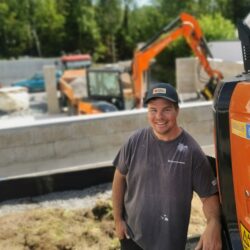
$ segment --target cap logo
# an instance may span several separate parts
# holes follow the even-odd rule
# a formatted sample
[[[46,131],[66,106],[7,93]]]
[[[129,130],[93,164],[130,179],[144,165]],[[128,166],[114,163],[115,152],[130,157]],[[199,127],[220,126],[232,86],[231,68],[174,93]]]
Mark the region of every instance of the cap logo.
[[[158,93],[162,94],[166,94],[166,92],[167,92],[165,88],[157,88],[153,89],[153,94],[160,94]]]

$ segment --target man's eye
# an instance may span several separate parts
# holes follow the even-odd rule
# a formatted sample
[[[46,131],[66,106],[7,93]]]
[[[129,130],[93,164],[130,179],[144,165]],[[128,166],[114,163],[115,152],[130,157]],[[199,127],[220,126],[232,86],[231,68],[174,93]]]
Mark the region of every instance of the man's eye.
[[[150,110],[150,113],[156,113],[158,111],[154,110]]]
[[[163,111],[165,112],[169,112],[173,109],[170,108],[168,108]]]

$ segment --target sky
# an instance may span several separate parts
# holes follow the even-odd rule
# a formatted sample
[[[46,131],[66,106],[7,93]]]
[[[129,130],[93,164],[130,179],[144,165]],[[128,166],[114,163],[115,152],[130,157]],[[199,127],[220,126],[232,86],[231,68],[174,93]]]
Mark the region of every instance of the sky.
[[[151,0],[137,0],[138,7],[139,6],[148,5],[150,1]]]

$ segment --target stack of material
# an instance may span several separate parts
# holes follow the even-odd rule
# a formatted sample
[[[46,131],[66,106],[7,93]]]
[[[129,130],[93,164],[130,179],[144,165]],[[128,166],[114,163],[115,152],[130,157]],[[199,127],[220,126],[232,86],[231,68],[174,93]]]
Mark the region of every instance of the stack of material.
[[[3,87],[5,88],[0,88],[0,111],[9,112],[24,110],[29,108],[29,96],[27,88],[23,87]]]

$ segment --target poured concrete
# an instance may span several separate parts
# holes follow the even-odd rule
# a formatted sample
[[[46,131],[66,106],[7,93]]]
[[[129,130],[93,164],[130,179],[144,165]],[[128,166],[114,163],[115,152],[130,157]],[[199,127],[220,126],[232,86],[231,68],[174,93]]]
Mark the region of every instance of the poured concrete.
[[[200,61],[196,58],[191,57],[187,58],[176,58],[176,88],[179,93],[184,94],[189,93],[194,93],[202,90],[209,79],[209,77],[200,64]],[[220,71],[225,79],[230,79],[236,75],[241,74],[244,70],[243,62],[241,61],[234,62],[230,61],[224,61],[220,59],[209,59],[209,62],[212,69]]]
[[[109,165],[112,161],[120,147],[128,138],[134,130],[147,126],[146,108],[140,110],[126,111],[109,113],[98,115],[58,118],[46,120],[30,120],[21,124],[10,124],[0,125],[0,177],[5,178],[13,176],[28,174],[37,174],[46,171],[62,171],[68,168],[76,169],[85,167],[89,168],[94,167],[99,164],[99,166]],[[179,122],[181,126],[191,133],[201,146],[205,146],[206,151],[213,155],[213,148],[205,145],[213,145],[213,125],[212,102],[194,102],[196,103],[181,104],[180,109]]]

